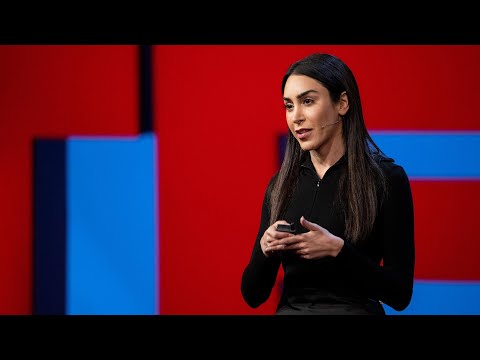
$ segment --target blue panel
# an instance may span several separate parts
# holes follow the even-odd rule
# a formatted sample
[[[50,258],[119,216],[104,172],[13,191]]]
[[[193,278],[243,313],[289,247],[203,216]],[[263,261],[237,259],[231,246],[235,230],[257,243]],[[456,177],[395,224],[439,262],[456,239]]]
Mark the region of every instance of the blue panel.
[[[67,249],[67,314],[155,314],[157,310],[157,271],[156,206],[156,137],[148,133],[138,137],[130,138],[73,137],[69,138],[67,150],[68,210]]]
[[[480,176],[480,136],[480,132],[430,132],[408,131],[403,132],[371,131],[372,137],[379,147],[389,156],[393,158],[403,167],[410,178],[414,179],[443,180],[453,180],[457,179],[466,180],[478,180]]]
[[[281,167],[284,157],[286,151],[286,147],[288,142],[288,134],[282,134],[278,137],[277,142],[278,140],[278,147],[279,151],[278,162],[277,167],[278,165],[278,169]]]
[[[416,280],[414,284],[414,289],[411,303],[403,312],[397,312],[388,306],[384,305],[385,310],[388,315],[480,315],[480,282],[442,281],[424,281]]]
[[[33,224],[34,237],[33,248],[34,267],[33,276],[33,314],[46,315],[65,315],[65,306],[66,266],[65,262],[66,228],[65,198],[66,194],[65,173],[65,141],[61,139],[39,139],[34,142],[34,162],[33,175],[34,179]]]

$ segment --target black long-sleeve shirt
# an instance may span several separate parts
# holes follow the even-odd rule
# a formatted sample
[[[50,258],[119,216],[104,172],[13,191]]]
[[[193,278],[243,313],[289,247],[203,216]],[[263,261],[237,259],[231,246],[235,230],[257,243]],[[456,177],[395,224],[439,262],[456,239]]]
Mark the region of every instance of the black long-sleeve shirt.
[[[409,179],[403,168],[389,158],[381,157],[379,163],[386,176],[387,182],[387,193],[378,213],[373,230],[366,240],[356,244],[349,242],[345,235],[345,219],[343,211],[335,205],[338,194],[341,174],[346,171],[347,161],[345,156],[327,170],[322,179],[317,175],[308,153],[305,162],[300,166],[299,181],[287,208],[283,220],[294,222],[298,233],[308,232],[298,223],[302,215],[308,220],[318,224],[344,240],[344,245],[336,257],[327,256],[319,259],[307,260],[289,252],[279,252],[267,258],[261,250],[260,241],[266,229],[270,226],[269,189],[277,174],[271,179],[263,200],[260,225],[249,262],[244,270],[241,283],[242,296],[249,306],[256,308],[268,299],[275,284],[280,263],[284,271],[282,294],[277,308],[294,303],[324,302],[334,303],[342,299],[363,299],[383,302],[398,311],[405,309],[411,300],[414,277],[414,262],[415,256],[413,203]]]

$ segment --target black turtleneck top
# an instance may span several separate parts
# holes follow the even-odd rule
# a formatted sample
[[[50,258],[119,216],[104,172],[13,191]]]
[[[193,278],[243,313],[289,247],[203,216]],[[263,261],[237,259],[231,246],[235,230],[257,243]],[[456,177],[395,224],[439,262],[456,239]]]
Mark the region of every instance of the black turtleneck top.
[[[380,157],[378,161],[387,178],[387,194],[381,206],[372,233],[363,241],[353,244],[345,236],[345,219],[343,211],[336,206],[341,175],[346,171],[347,163],[346,155],[330,167],[321,179],[316,172],[308,153],[306,159],[300,167],[298,183],[285,211],[283,221],[294,222],[298,233],[308,232],[298,223],[302,215],[308,220],[320,225],[344,240],[344,245],[336,257],[329,256],[318,259],[308,260],[287,252],[278,252],[267,258],[261,250],[260,241],[269,224],[270,211],[269,206],[270,188],[277,175],[272,176],[264,196],[260,224],[249,262],[244,269],[241,281],[241,290],[243,298],[250,307],[255,308],[267,301],[276,282],[279,266],[282,265],[284,272],[281,297],[277,309],[277,313],[317,313],[321,314],[338,313],[384,313],[381,303],[386,304],[398,311],[405,309],[410,302],[413,288],[415,251],[414,246],[414,225],[413,202],[409,179],[403,168],[390,158]]]

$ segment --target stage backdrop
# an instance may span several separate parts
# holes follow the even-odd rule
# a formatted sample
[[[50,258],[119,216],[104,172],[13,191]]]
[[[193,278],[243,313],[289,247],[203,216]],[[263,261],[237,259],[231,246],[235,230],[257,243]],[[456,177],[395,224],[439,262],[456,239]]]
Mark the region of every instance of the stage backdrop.
[[[138,67],[137,46],[72,45],[68,46],[20,45],[2,45],[0,49],[0,156],[1,169],[0,184],[0,288],[0,314],[28,314],[32,313],[33,293],[33,164],[35,139],[63,139],[72,135],[89,135],[102,136],[133,135],[138,133]]]
[[[72,313],[225,314],[273,314],[278,298],[282,272],[269,302],[255,310],[248,307],[241,297],[240,284],[258,229],[262,198],[266,185],[278,167],[281,156],[281,140],[287,132],[280,82],[289,64],[312,52],[327,52],[340,56],[355,73],[361,94],[367,126],[383,150],[404,166],[411,180],[415,210],[416,267],[413,303],[401,313],[386,307],[389,314],[480,314],[480,247],[475,227],[480,206],[479,120],[475,105],[480,96],[480,46],[372,45],[156,45],[152,50],[153,131],[149,135],[140,133],[139,45],[6,46],[0,46],[0,158],[2,166],[0,185],[0,314],[31,314],[38,294],[33,285],[41,277],[33,264],[52,264],[52,252],[40,247],[39,236],[51,246],[51,231],[63,242],[54,255],[65,272],[55,293],[64,300],[42,298],[43,309],[52,308],[48,301],[57,302],[56,312]],[[55,180],[65,186],[49,207],[48,193],[38,194],[35,189],[52,189]],[[108,232],[98,224],[98,214],[108,219]],[[52,222],[37,224],[39,209]],[[104,293],[101,299],[94,297],[100,285]],[[91,264],[92,259],[99,260],[85,272],[85,264]],[[119,304],[117,294],[129,295]],[[99,195],[112,199],[108,202],[99,201]],[[40,155],[36,144],[46,145]],[[134,259],[147,262],[137,267]],[[119,242],[111,234],[122,234]],[[55,267],[50,267],[51,274],[58,274]],[[40,188],[34,175],[42,180]],[[112,291],[104,285],[115,284]],[[121,180],[111,174],[123,174]]]
[[[274,311],[277,291],[268,303],[257,309],[250,309],[241,299],[240,286],[242,271],[248,260],[257,233],[263,193],[269,179],[277,168],[279,152],[278,138],[287,132],[281,89],[281,79],[289,64],[311,52],[328,52],[339,56],[352,68],[359,85],[367,127],[387,153],[402,163],[411,179],[415,210],[416,267],[414,300],[405,313],[479,313],[480,243],[475,227],[480,208],[479,117],[476,107],[480,94],[480,46],[324,46],[320,45],[304,46],[156,46],[154,53],[155,125],[159,140],[160,236],[160,314],[268,314]],[[388,313],[398,313],[387,308]]]

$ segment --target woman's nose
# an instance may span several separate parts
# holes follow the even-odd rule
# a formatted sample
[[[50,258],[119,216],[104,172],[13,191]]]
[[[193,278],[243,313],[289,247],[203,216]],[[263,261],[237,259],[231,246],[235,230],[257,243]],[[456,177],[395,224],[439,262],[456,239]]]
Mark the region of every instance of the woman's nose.
[[[291,114],[291,117],[292,121],[296,124],[301,123],[304,119],[304,117],[302,111],[298,108],[295,108]]]

